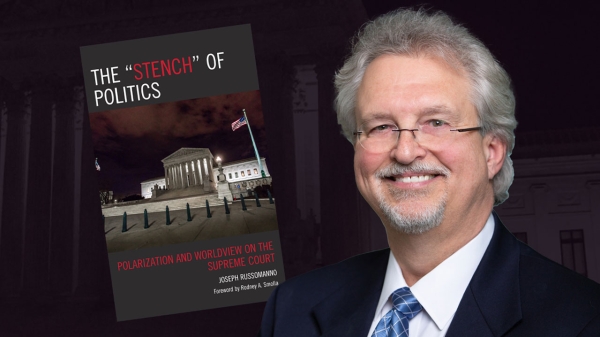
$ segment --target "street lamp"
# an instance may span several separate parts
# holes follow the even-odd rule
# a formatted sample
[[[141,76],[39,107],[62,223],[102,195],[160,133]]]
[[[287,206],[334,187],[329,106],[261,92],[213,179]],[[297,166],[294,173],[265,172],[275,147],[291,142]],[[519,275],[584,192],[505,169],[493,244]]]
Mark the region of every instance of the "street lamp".
[[[222,163],[222,159],[218,156],[216,157],[216,161],[218,165],[218,171],[219,173],[217,177],[218,178],[218,182],[225,181],[225,176],[223,173]]]

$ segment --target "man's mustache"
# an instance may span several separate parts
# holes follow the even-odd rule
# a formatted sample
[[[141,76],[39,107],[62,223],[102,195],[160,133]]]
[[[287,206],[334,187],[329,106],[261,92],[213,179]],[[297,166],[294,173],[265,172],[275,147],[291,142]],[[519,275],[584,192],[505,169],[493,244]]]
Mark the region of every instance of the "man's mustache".
[[[375,177],[382,179],[387,178],[398,175],[403,175],[409,173],[413,174],[428,175],[437,175],[450,176],[450,170],[442,165],[438,165],[430,164],[422,162],[415,162],[408,165],[404,165],[396,162],[389,165],[375,172]]]

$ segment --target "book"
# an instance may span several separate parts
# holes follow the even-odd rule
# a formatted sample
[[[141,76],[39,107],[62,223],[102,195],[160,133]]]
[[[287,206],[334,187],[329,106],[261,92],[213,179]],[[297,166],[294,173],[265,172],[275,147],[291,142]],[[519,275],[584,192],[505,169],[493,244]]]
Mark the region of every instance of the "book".
[[[250,25],[242,25],[80,47],[85,88],[98,179],[100,200],[115,304],[118,321],[265,301],[278,284],[285,279],[275,206],[276,192],[268,167],[269,159]]]

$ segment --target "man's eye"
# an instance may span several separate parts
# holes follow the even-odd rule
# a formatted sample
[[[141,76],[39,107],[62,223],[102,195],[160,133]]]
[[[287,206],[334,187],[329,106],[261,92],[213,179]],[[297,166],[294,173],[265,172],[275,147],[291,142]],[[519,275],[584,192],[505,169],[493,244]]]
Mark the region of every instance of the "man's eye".
[[[369,134],[372,135],[380,134],[389,132],[395,128],[395,126],[387,124],[383,124],[374,127],[370,129]]]
[[[390,126],[388,125],[381,125],[377,126],[372,130],[377,131],[383,131],[390,128]]]
[[[440,127],[447,126],[447,123],[445,121],[441,120],[431,120],[430,122],[429,120],[429,125],[433,127]]]

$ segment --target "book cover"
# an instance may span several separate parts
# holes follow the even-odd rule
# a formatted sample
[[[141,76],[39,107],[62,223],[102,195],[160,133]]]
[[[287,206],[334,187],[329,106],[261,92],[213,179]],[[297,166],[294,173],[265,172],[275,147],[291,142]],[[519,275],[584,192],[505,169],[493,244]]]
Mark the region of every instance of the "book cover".
[[[269,158],[250,25],[237,26],[81,47],[85,88],[98,177],[100,200],[117,316],[118,321],[265,301],[276,286],[285,279],[276,214],[274,183],[268,169]]]

